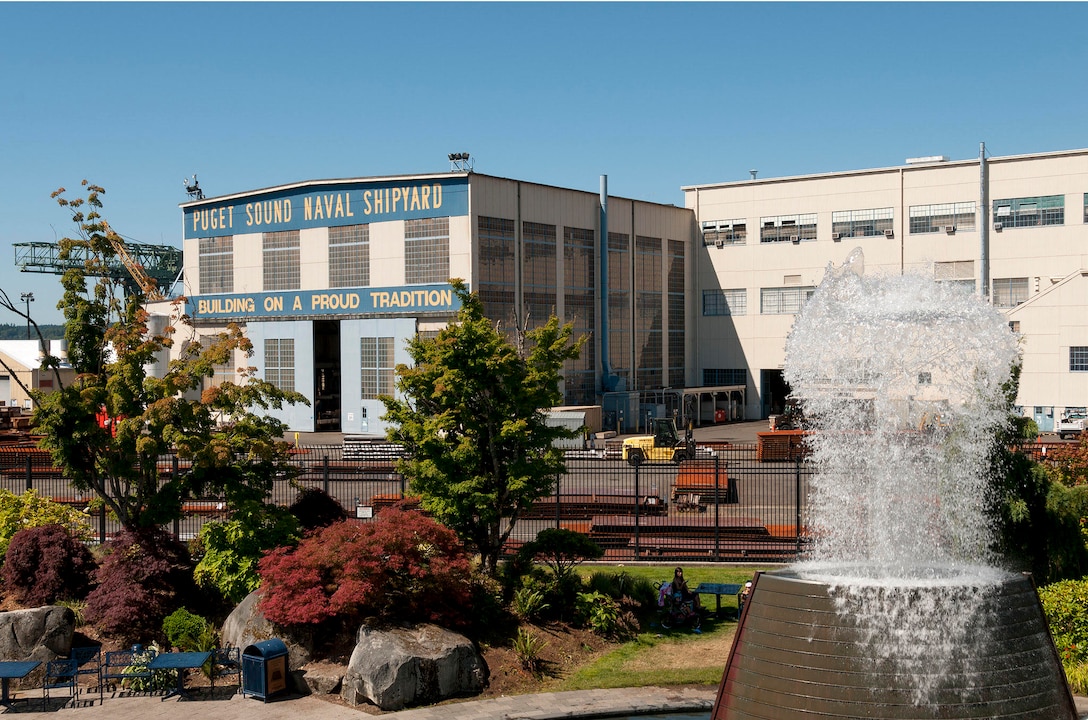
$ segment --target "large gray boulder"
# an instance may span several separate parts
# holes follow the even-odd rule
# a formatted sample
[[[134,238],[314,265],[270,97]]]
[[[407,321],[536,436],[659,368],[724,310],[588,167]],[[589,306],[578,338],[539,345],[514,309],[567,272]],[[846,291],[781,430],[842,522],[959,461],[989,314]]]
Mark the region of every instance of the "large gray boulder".
[[[244,652],[246,647],[257,642],[275,637],[281,639],[288,648],[288,669],[297,669],[313,660],[312,639],[293,636],[286,633],[265,618],[258,608],[259,591],[255,591],[247,596],[230,614],[225,620],[220,632],[222,642],[239,648]]]
[[[59,606],[46,606],[0,613],[0,658],[7,660],[36,660],[44,662],[67,656],[71,649],[75,626],[75,617],[71,609]]]
[[[485,662],[472,643],[463,636],[434,625],[427,624],[409,628],[399,628],[379,631],[366,627],[361,628],[341,686],[341,697],[352,707],[366,701],[384,710],[398,710],[408,706],[433,703],[452,696],[480,693],[488,683],[489,671]]]

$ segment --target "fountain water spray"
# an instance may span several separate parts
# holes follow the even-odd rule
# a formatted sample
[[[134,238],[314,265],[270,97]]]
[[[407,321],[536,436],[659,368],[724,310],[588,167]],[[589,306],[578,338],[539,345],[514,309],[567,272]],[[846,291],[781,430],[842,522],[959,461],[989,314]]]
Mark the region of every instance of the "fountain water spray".
[[[1072,702],[1030,578],[997,569],[993,546],[991,458],[998,429],[1007,421],[1003,391],[1018,356],[1017,341],[1002,314],[962,288],[916,275],[866,277],[861,250],[855,250],[841,268],[832,267],[797,319],[787,340],[785,377],[804,411],[813,477],[808,501],[811,548],[804,561],[780,572],[760,574],[738,629],[713,718],[861,717],[872,718],[1073,718]]]

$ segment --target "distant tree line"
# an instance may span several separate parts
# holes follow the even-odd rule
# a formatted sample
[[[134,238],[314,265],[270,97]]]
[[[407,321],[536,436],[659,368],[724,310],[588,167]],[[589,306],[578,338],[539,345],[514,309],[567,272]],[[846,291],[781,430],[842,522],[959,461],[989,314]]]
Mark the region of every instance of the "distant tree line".
[[[25,340],[27,337],[27,329],[25,324],[18,325],[6,324],[0,324],[0,340]],[[49,340],[60,339],[64,338],[64,326],[60,324],[43,324],[38,326],[45,339]]]

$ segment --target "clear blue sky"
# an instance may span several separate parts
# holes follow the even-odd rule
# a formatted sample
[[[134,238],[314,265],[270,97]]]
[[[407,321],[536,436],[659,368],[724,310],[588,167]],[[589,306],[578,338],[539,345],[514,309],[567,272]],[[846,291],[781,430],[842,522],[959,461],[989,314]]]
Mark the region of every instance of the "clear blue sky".
[[[60,322],[58,277],[15,272],[11,242],[52,241],[70,231],[71,221],[48,197],[60,185],[74,193],[84,177],[107,188],[105,215],[121,234],[138,242],[180,245],[182,180],[195,172],[209,197],[309,179],[449,171],[449,152],[470,151],[477,172],[593,191],[607,173],[611,194],[682,205],[681,185],[745,179],[752,167],[765,177],[898,165],[907,157],[944,154],[953,159],[977,157],[980,140],[994,156],[1086,147],[1088,5],[1077,3],[862,4],[490,3],[371,4],[217,3],[0,3],[0,89],[0,250],[0,286],[12,296],[34,290],[33,316],[41,322]]]

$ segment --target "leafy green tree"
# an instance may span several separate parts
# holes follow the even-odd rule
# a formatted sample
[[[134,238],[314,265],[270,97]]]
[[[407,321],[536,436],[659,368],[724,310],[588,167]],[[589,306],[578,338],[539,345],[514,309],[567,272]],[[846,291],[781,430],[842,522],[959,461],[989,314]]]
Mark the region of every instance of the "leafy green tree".
[[[572,342],[572,325],[560,325],[554,315],[546,324],[525,334],[527,350],[521,353],[484,315],[482,303],[459,279],[451,281],[461,306],[457,319],[433,338],[414,337],[407,349],[415,365],[397,367],[397,387],[403,399],[384,397],[389,440],[405,445],[407,457],[398,463],[398,470],[408,478],[412,491],[420,495],[423,508],[458,534],[467,545],[479,553],[487,570],[494,576],[502,548],[523,510],[550,492],[557,475],[564,471],[563,453],[552,445],[555,440],[571,436],[568,430],[547,426],[545,410],[560,403],[559,380],[564,360],[577,358],[585,339]]]
[[[65,292],[58,306],[64,312],[69,361],[77,376],[68,386],[55,373],[56,392],[35,395],[34,421],[55,464],[63,469],[77,489],[94,492],[125,528],[136,529],[165,523],[179,516],[183,498],[221,491],[230,504],[266,498],[276,473],[289,473],[288,445],[281,440],[285,425],[257,412],[306,399],[254,377],[252,368],[245,370],[241,383],[228,382],[199,394],[206,378],[213,376],[215,366],[231,362],[235,350],[250,354],[253,347],[236,325],[201,343],[194,333],[159,377],[147,371],[175,343],[176,328],[169,323],[160,332],[152,329],[142,292],[125,295],[119,283],[100,271],[124,244],[101,214],[103,188],[83,182],[87,197],[67,200],[62,189],[53,194],[60,206],[69,210],[77,229],[76,237],[60,240],[62,258],[84,258],[84,265],[67,271],[61,280]],[[159,457],[175,451],[188,469],[165,481],[160,473]],[[45,367],[59,368],[58,358],[46,357]]]

